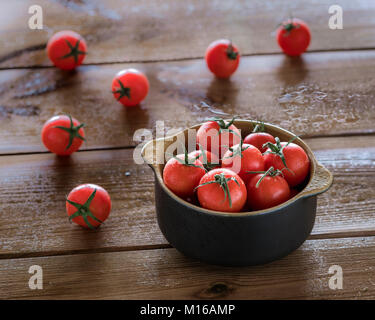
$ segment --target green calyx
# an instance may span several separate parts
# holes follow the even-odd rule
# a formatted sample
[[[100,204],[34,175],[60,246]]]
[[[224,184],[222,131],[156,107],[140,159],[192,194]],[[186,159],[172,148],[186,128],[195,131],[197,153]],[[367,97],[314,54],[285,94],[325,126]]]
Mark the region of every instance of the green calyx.
[[[88,217],[90,217],[94,220],[100,223],[103,223],[100,219],[96,218],[90,210],[89,207],[91,203],[95,196],[97,190],[95,188],[94,190],[87,200],[83,205],[79,204],[68,199],[66,201],[72,205],[76,208],[77,208],[77,211],[69,217],[69,221],[71,222],[74,218],[81,216],[89,228],[93,230],[96,228],[88,221]]]
[[[276,137],[275,138],[276,143],[274,144],[270,142],[266,142],[262,147],[266,147],[270,149],[270,151],[267,151],[263,153],[263,155],[268,154],[273,154],[278,155],[281,159],[286,169],[287,168],[289,170],[286,164],[285,155],[284,157],[283,151],[287,146],[297,138],[299,137],[297,136],[295,136],[287,142],[284,146],[281,146],[280,138]]]
[[[265,126],[263,121],[258,121],[260,122],[257,122],[253,129],[252,133],[263,132],[265,131]]]
[[[189,157],[189,155],[185,147],[186,146],[183,146],[184,150],[184,159],[182,159],[176,156],[173,156],[173,158],[183,165],[188,166],[199,168],[206,170],[206,169],[200,166],[195,164],[194,162],[201,156],[199,155],[198,155],[195,157]]]
[[[230,129],[229,128],[234,122],[237,117],[238,116],[233,116],[233,117],[230,121],[226,123],[224,119],[220,118],[211,118],[207,120],[216,122],[219,126],[218,135],[224,132],[228,132],[236,135],[240,137],[237,133]]]
[[[287,31],[286,34],[287,36],[293,29],[298,28],[301,26],[297,23],[294,23],[293,20],[293,18],[292,18],[287,22],[282,24],[283,29]]]
[[[283,27],[287,32],[289,32],[296,27],[292,22],[290,23],[284,24]]]
[[[74,124],[72,118],[68,113],[67,115],[70,120],[70,126],[69,128],[62,126],[56,126],[53,128],[57,128],[65,131],[69,133],[69,142],[65,150],[68,150],[71,146],[73,142],[74,138],[76,138],[80,139],[84,141],[86,139],[80,135],[79,132],[80,129],[85,126],[84,122],[77,126],[74,126]]]
[[[198,143],[200,151],[202,152],[203,162],[204,169],[207,171],[205,172],[207,172],[215,168],[219,165],[219,163],[215,163],[217,164],[208,161],[206,152],[208,152],[201,146],[202,145]],[[194,159],[197,159],[201,156],[199,155]]]
[[[233,147],[233,146],[228,149],[233,153],[230,156],[226,157],[225,158],[225,159],[232,158],[238,156],[243,157],[243,151],[244,151],[249,148],[249,146],[243,147],[243,141],[241,138],[239,146],[237,147]]]
[[[70,52],[67,54],[59,58],[61,59],[65,59],[71,57],[73,57],[76,64],[78,63],[78,59],[79,55],[86,55],[87,53],[83,51],[79,50],[79,46],[80,40],[78,39],[74,47],[68,40],[64,39],[70,49]]]
[[[232,43],[230,43],[227,48],[226,52],[227,56],[230,60],[236,60],[238,56],[238,52],[234,51],[234,49]]]
[[[266,176],[275,177],[281,174],[282,175],[283,175],[282,171],[288,168],[284,168],[281,170],[277,169],[275,170],[272,166],[266,171],[262,171],[250,172],[250,171],[247,173],[261,173],[263,174],[260,178],[256,184],[256,188],[258,188],[261,182]]]
[[[224,174],[222,173],[218,174],[215,174],[214,177],[215,180],[206,182],[199,185],[194,189],[196,189],[205,185],[216,183],[217,184],[221,187],[224,193],[224,197],[223,201],[224,203],[228,197],[229,202],[229,206],[232,207],[232,203],[228,182],[232,180],[236,182],[238,186],[240,186],[239,183],[235,177],[226,178]]]
[[[125,87],[123,83],[118,79],[117,80],[120,86],[117,90],[111,92],[114,94],[120,94],[118,98],[117,97],[117,101],[121,100],[125,96],[130,99],[130,90],[132,90],[128,87]]]

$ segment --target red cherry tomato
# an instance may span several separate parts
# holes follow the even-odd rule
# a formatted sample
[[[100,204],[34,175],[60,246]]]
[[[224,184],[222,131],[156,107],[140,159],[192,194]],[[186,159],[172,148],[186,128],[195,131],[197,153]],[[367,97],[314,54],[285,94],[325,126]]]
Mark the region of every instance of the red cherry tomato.
[[[276,38],[278,43],[280,47],[284,53],[290,56],[298,56],[306,51],[310,43],[311,37],[309,28],[306,23],[301,20],[297,19],[290,19],[286,21],[278,28]]]
[[[256,147],[262,153],[264,153],[267,149],[267,147],[263,147],[264,144],[268,142],[275,143],[276,143],[275,139],[271,134],[264,132],[253,132],[255,133],[251,133],[245,137],[244,142],[246,144],[250,144]]]
[[[240,143],[241,139],[241,133],[233,124],[234,119],[228,122],[218,118],[213,121],[209,121],[202,124],[198,130],[196,139],[197,143],[197,147],[199,148],[199,145],[205,150],[209,151],[219,157],[225,154],[229,147]]]
[[[240,59],[240,55],[237,47],[228,40],[222,39],[212,42],[206,50],[205,59],[208,67],[210,71],[220,78],[228,78],[235,72],[238,67]]]
[[[247,172],[251,171],[264,171],[264,159],[261,152],[257,148],[252,145],[248,144],[238,144],[229,149],[225,154],[222,160],[222,167],[230,169],[238,174],[245,183],[255,175]]]
[[[108,218],[111,208],[111,201],[108,192],[103,188],[97,185],[91,184],[83,184],[73,189],[68,195],[66,203],[66,210],[70,220],[86,228],[95,229]]]
[[[291,188],[301,183],[305,180],[309,173],[310,167],[310,161],[305,151],[299,146],[293,143],[281,142],[276,137],[276,144],[273,145],[274,150],[268,148],[266,152],[263,156],[265,161],[265,170],[269,169],[271,166],[282,171],[285,179],[288,183]],[[285,167],[284,163],[282,159],[284,157],[286,165],[288,169],[284,169]]]
[[[42,137],[42,141],[46,148],[52,152],[58,155],[63,156],[69,155],[78,150],[82,144],[85,139],[84,129],[83,128],[84,124],[73,118],[69,115],[58,115],[60,116],[55,116],[48,120],[43,126],[41,135]]]
[[[174,193],[180,197],[185,198],[191,197],[194,195],[195,187],[197,187],[201,178],[205,173],[205,171],[201,162],[193,157],[189,156],[186,152],[186,154],[180,154],[175,157],[170,159],[166,164],[163,171],[163,176],[164,182],[169,189]]]
[[[66,70],[71,70],[82,64],[87,52],[87,46],[85,41],[78,33],[71,31],[60,31],[52,36],[49,40],[47,44],[47,53],[49,58],[55,66],[61,69]]]
[[[297,189],[291,188],[290,191],[290,199],[297,195],[299,192]]]
[[[288,184],[284,178],[280,175],[271,176],[264,174],[257,174],[249,181],[247,185],[247,189],[248,195],[247,202],[249,206],[252,210],[261,210],[270,208],[278,205],[290,199],[290,189]],[[260,178],[262,180],[259,182]]]
[[[246,202],[247,195],[246,186],[240,177],[231,170],[222,168],[218,168],[210,171],[203,176],[199,183],[197,194],[199,202],[202,207],[207,209],[225,212],[240,212]]]
[[[135,69],[126,69],[117,73],[112,82],[112,92],[115,98],[121,103],[125,106],[130,107],[138,105],[142,101],[144,100],[148,93],[149,87],[149,83],[147,77],[141,72]]]
[[[194,158],[199,157],[197,158],[200,162],[201,161],[205,168],[210,169],[219,166],[220,162],[219,158],[214,154],[206,150],[196,150],[189,153],[190,156]]]

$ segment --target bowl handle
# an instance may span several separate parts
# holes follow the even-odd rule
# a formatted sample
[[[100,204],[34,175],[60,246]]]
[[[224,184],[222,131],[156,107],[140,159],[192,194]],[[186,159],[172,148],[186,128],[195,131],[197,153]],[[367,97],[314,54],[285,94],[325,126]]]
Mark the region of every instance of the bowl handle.
[[[316,168],[315,173],[312,179],[305,189],[300,193],[300,197],[305,197],[319,194],[324,192],[328,190],[332,184],[333,180],[333,176],[329,170],[324,167],[324,166],[317,162],[316,163]]]

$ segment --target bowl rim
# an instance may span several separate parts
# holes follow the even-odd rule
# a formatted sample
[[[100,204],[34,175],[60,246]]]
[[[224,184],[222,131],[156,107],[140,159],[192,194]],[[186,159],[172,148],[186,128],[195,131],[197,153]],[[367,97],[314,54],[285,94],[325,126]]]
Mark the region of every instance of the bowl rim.
[[[189,130],[197,129],[205,122],[203,122],[184,129],[172,135],[161,138],[148,141],[143,147],[141,151],[141,154],[146,163],[151,167],[159,184],[162,188],[169,196],[182,205],[198,212],[216,216],[233,217],[243,217],[269,215],[278,211],[305,197],[315,196],[326,191],[331,187],[333,180],[332,174],[323,166],[318,162],[309,146],[298,136],[293,142],[302,147],[309,157],[310,163],[310,177],[304,188],[293,197],[286,201],[276,206],[261,210],[241,212],[225,212],[207,209],[193,204],[174,194],[164,183],[162,175],[162,170],[159,170],[158,166],[148,161],[145,155],[146,150],[150,144],[160,141],[170,140],[179,135],[184,134]],[[326,185],[317,190],[312,193],[304,192],[306,190],[310,187],[317,171],[318,166],[329,174],[329,177]],[[264,122],[265,127],[266,129],[270,127],[276,131],[280,131],[289,136],[294,137],[297,136],[289,131],[271,123]],[[233,124],[236,125],[240,122],[253,125],[260,121],[244,119],[235,119]],[[232,119],[223,119],[226,121],[230,121]]]

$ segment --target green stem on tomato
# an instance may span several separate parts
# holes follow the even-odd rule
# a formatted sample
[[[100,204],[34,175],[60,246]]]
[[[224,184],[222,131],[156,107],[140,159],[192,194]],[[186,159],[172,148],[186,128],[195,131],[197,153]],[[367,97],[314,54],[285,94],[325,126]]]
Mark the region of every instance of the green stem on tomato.
[[[67,146],[66,149],[67,150],[70,148],[73,142],[74,138],[77,138],[82,140],[85,141],[85,138],[83,137],[79,134],[79,130],[85,126],[84,122],[77,126],[74,126],[74,124],[71,115],[67,114],[65,114],[69,117],[70,121],[70,126],[69,128],[62,126],[56,126],[53,128],[57,128],[65,131],[69,133],[69,141]]]
[[[76,212],[69,216],[69,221],[79,216],[81,216],[88,227],[93,230],[95,229],[92,224],[88,221],[88,217],[90,217],[94,220],[100,223],[104,223],[102,221],[93,215],[89,208],[90,205],[95,196],[97,190],[95,188],[94,190],[85,203],[82,205],[78,203],[72,201],[68,199],[66,201],[78,209],[77,210]]]
[[[68,46],[69,46],[70,50],[71,51],[67,54],[59,58],[62,59],[67,59],[65,58],[73,57],[76,64],[78,63],[78,58],[80,54],[84,55],[88,54],[86,52],[82,51],[79,50],[79,46],[80,40],[78,39],[75,46],[72,45],[68,40],[64,39]]]
[[[195,190],[198,188],[206,185],[215,183],[219,185],[222,189],[224,193],[224,197],[223,202],[225,202],[225,201],[228,196],[229,206],[232,207],[232,202],[229,188],[228,183],[230,180],[235,181],[239,186],[239,183],[235,177],[226,178],[224,174],[222,173],[219,174],[215,174],[214,176],[215,180],[206,182],[199,185],[193,190]]]

